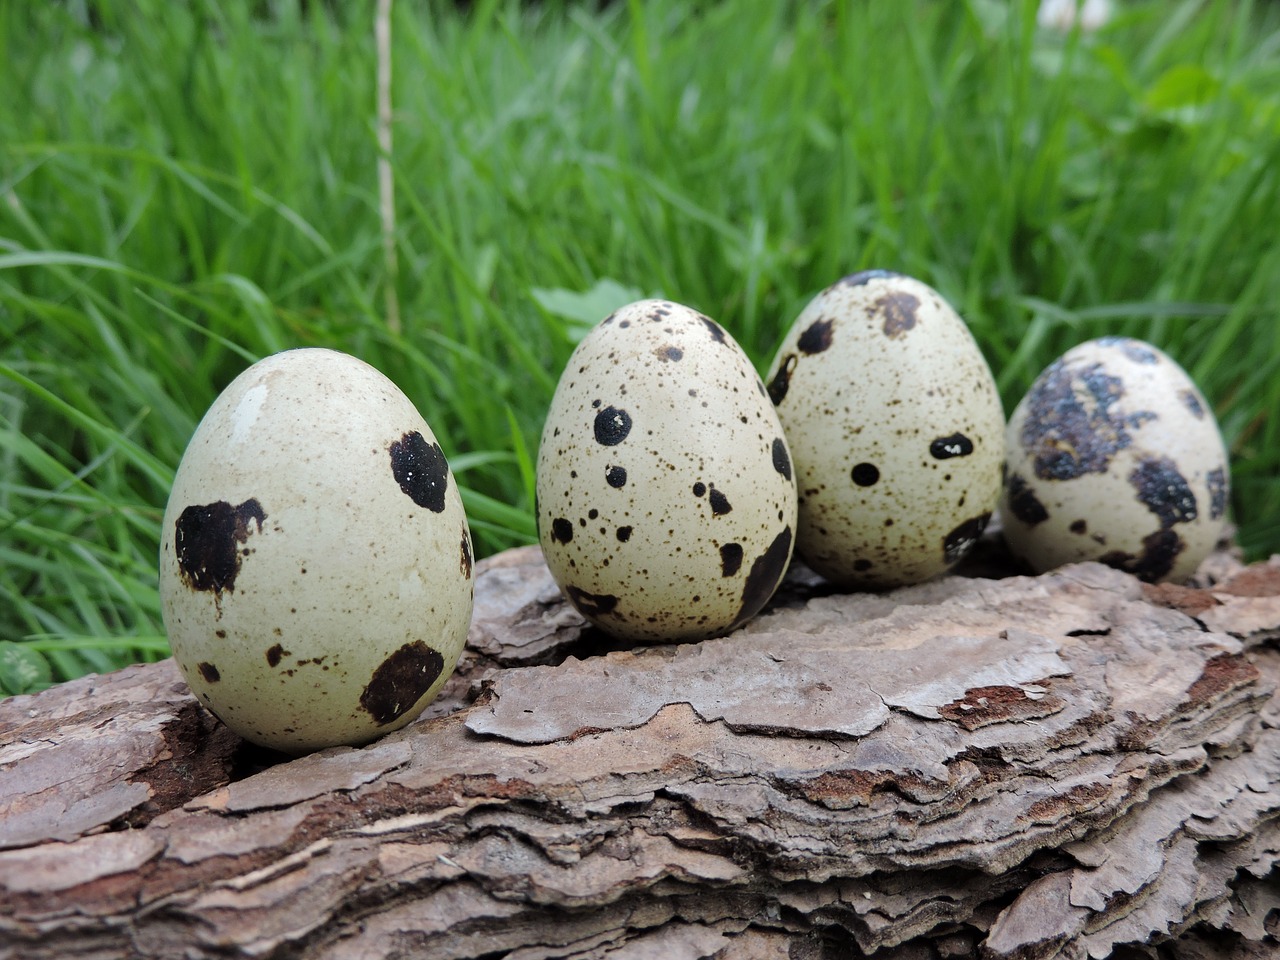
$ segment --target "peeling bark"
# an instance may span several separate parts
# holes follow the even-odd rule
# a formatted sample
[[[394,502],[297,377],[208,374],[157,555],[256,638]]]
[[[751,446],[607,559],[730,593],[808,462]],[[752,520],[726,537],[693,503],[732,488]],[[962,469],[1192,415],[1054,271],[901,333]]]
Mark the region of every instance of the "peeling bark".
[[[1272,957],[1280,946],[1280,558],[1245,568],[1227,550],[1212,556],[1190,586],[1150,586],[1098,564],[1080,564],[1034,578],[1012,576],[993,536],[960,574],[886,594],[839,594],[797,567],[768,611],[728,638],[689,645],[619,649],[563,602],[535,548],[511,551],[478,564],[476,611],[467,654],[441,696],[416,723],[362,749],[336,748],[294,760],[242,743],[196,703],[171,662],[140,666],[0,703],[0,957],[453,957],[771,960],[869,955],[896,960]]]

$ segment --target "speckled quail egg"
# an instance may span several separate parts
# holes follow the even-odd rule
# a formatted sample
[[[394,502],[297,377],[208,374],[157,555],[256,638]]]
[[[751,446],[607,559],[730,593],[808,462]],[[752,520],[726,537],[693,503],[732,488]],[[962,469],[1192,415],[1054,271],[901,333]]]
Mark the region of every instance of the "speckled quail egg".
[[[578,345],[560,378],[544,425],[537,463],[537,517],[540,541],[550,570],[568,599],[586,618],[616,637],[634,641],[692,641],[728,633],[751,617],[770,599],[790,560],[796,516],[795,490],[788,445],[760,380],[741,348],[719,324],[690,308],[664,300],[642,300],[605,317]]]
[[[1150,581],[1186,579],[1209,553],[1222,533],[1228,501],[1229,469],[1227,453],[1212,410],[1191,379],[1175,361],[1150,344],[1125,337],[1104,337],[1075,346],[1043,371],[1013,413],[1009,423],[1007,479],[1001,510],[1004,535],[1013,552],[1038,573],[1074,561],[1099,560]]]
[[[264,746],[295,753],[341,744],[359,744],[406,725],[425,708],[453,670],[466,638],[472,607],[472,546],[460,496],[440,446],[414,405],[389,379],[363,361],[336,351],[308,348],[285,351],[255,363],[225,388],[198,425],[178,468],[163,519],[159,580],[163,616],[175,659],[198,699],[240,736]]]
[[[965,323],[934,289],[915,279],[882,269],[849,275],[817,295],[800,314],[779,347],[766,380],[791,447],[799,496],[797,553],[813,570],[842,587],[878,589],[924,581],[951,568],[981,536],[999,500],[1004,437],[1003,411],[991,371]]]

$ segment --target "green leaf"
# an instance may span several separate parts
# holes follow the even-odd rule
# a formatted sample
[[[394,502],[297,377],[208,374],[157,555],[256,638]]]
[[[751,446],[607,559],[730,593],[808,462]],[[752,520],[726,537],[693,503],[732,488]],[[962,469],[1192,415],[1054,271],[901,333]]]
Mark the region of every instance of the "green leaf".
[[[1210,101],[1217,93],[1220,87],[1219,81],[1203,67],[1193,64],[1179,64],[1166,70],[1147,88],[1142,101],[1144,108],[1155,113],[1182,110],[1189,107],[1201,106]]]
[[[8,641],[0,641],[0,695],[22,694],[37,691],[50,685],[52,681],[52,672],[48,661],[39,653],[21,644]]]
[[[546,313],[571,322],[566,331],[571,340],[577,341],[610,313],[625,305],[644,298],[645,294],[637,288],[625,286],[609,278],[602,278],[590,289],[584,292],[577,292],[561,288],[531,288],[530,293],[538,304]]]

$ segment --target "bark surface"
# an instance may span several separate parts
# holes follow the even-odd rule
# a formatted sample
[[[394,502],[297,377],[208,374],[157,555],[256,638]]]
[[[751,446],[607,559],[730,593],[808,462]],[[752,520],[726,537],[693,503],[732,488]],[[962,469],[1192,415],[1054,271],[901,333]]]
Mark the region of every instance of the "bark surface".
[[[170,660],[0,701],[0,957],[543,958],[946,958],[1271,958],[1280,947],[1280,558],[1245,568],[1226,551],[1213,555],[1189,587],[1145,586],[1129,575],[1090,563],[1035,578],[1012,576],[992,543],[958,575],[886,594],[833,594],[817,577],[795,568],[769,610],[730,637],[694,645],[617,649],[562,600],[535,547],[514,550],[480,563],[469,652],[442,695],[416,723],[373,744],[291,759],[244,744],[197,704]]]

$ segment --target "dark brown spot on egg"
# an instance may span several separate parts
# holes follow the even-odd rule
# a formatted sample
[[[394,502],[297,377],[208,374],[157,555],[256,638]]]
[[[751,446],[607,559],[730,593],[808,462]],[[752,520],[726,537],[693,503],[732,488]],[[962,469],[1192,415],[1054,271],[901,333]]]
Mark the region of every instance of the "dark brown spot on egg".
[[[616,529],[616,537],[619,542],[624,543],[630,540],[632,532],[632,526],[621,526]]]
[[[797,343],[798,349],[806,355],[813,355],[829,349],[832,343],[833,319],[820,319],[810,324],[800,336]]]
[[[973,452],[974,448],[973,442],[964,434],[957,432],[945,437],[940,437],[932,441],[930,445],[930,454],[937,459],[946,459],[967,456]]]
[[[855,484],[862,487],[866,487],[874,485],[880,479],[880,473],[877,467],[873,464],[866,462],[862,462],[855,465],[851,471],[851,478]]]
[[[719,516],[730,513],[732,509],[731,503],[723,492],[716,489],[713,484],[710,489],[709,496],[709,502],[711,506],[713,516]]]
[[[1090,473],[1105,473],[1114,455],[1132,444],[1130,430],[1158,417],[1154,412],[1141,411],[1125,415],[1115,408],[1125,393],[1120,378],[1107,374],[1100,363],[1073,369],[1060,359],[1049,366],[1033,386],[1026,399],[1027,413],[1019,435],[1021,445],[1032,455],[1036,477],[1046,480],[1068,480]]]
[[[792,468],[787,448],[784,440],[780,437],[774,439],[772,443],[772,459],[775,470],[787,480],[792,480]]]
[[[920,305],[919,299],[913,295],[902,291],[893,291],[882,296],[872,303],[873,309],[883,317],[882,328],[884,334],[892,339],[899,339],[915,327],[917,320],[916,312]]]
[[[408,712],[439,678],[444,668],[444,659],[440,653],[418,639],[404,645],[388,657],[375,671],[360,697],[360,705],[379,726],[391,723]]]
[[[1225,513],[1227,500],[1228,486],[1224,468],[1214,468],[1206,473],[1206,481],[1210,496],[1210,518],[1214,520],[1220,519]]]
[[[551,533],[552,541],[560,543],[569,543],[573,538],[573,527],[571,522],[565,518],[561,517],[553,519]]]
[[[217,667],[211,662],[201,662],[197,664],[197,668],[204,680],[208,683],[215,683],[221,681],[220,673]]]
[[[655,349],[654,353],[660,359],[664,361],[678,361],[682,359],[683,355],[683,351],[674,345],[666,345]]]
[[[473,559],[472,548],[468,532],[464,529],[461,534],[460,547],[460,571],[465,579],[470,579],[473,571]]]
[[[943,540],[943,550],[946,563],[952,564],[958,561],[978,540],[986,528],[991,518],[991,512],[986,512],[963,522],[949,533]]]
[[[606,471],[606,482],[611,487],[619,489],[625,486],[627,481],[627,472],[625,468],[618,466],[609,466]]]
[[[724,330],[720,325],[710,318],[704,315],[699,314],[698,317],[706,327],[710,333],[714,341],[722,344],[726,343],[726,334]]]
[[[1128,337],[1118,336],[1106,336],[1098,339],[1098,343],[1103,346],[1119,348],[1132,362],[1143,364],[1155,364],[1158,360],[1157,354],[1149,347],[1140,341]]]
[[[705,484],[700,481],[694,483],[692,487],[692,492],[695,497],[701,497],[705,495],[707,489]]]
[[[1197,502],[1193,491],[1172,460],[1164,457],[1150,457],[1142,459],[1127,479],[1137,492],[1137,498],[1145,507],[1159,518],[1162,529],[1168,529],[1175,524],[1194,521],[1197,517]]]
[[[569,584],[565,590],[572,605],[585,617],[592,618],[607,616],[613,614],[620,600],[616,595],[591,593]]]
[[[741,567],[744,552],[740,543],[727,543],[720,546],[722,577],[731,577],[737,574]]]
[[[616,446],[625,440],[632,427],[632,419],[626,410],[611,406],[607,406],[597,412],[594,422],[594,434],[597,442],[605,446]]]
[[[1009,475],[1007,481],[1008,501],[1013,517],[1030,526],[1034,526],[1049,519],[1049,514],[1028,483],[1017,472]]]
[[[865,559],[857,559],[853,565],[853,569],[857,572],[865,572],[869,570],[873,567],[873,563],[869,560]]]
[[[268,665],[273,668],[278,666],[286,652],[281,643],[276,643],[265,651],[265,655]]]
[[[792,529],[788,526],[777,535],[766,550],[754,560],[744,583],[741,608],[729,630],[736,629],[757,613],[769,600],[786,570],[792,547]]]
[[[1165,577],[1171,572],[1179,554],[1185,549],[1185,543],[1175,530],[1163,528],[1143,537],[1143,551],[1137,556],[1124,551],[1111,551],[1098,558],[1102,563],[1130,573],[1147,582],[1154,582]]]
[[[775,406],[779,405],[788,393],[790,377],[798,362],[798,358],[793,354],[787,354],[783,360],[767,388],[768,395]]]
[[[190,588],[198,591],[233,592],[236,578],[241,566],[241,556],[238,546],[244,544],[252,532],[261,532],[266,515],[257,499],[252,498],[235,506],[225,501],[204,505],[192,505],[184,509],[175,523],[175,550],[180,578]]]
[[[419,431],[410,431],[389,445],[389,450],[393,475],[403,492],[417,505],[439,514],[445,509],[445,501],[448,479],[448,463],[438,443],[428,443]]]
[[[1069,530],[1078,535],[1083,535],[1087,533],[1087,522],[1083,519],[1078,519],[1069,524]]]
[[[1203,419],[1205,412],[1204,407],[1195,391],[1190,389],[1185,389],[1179,392],[1180,399],[1190,412],[1198,419]]]

